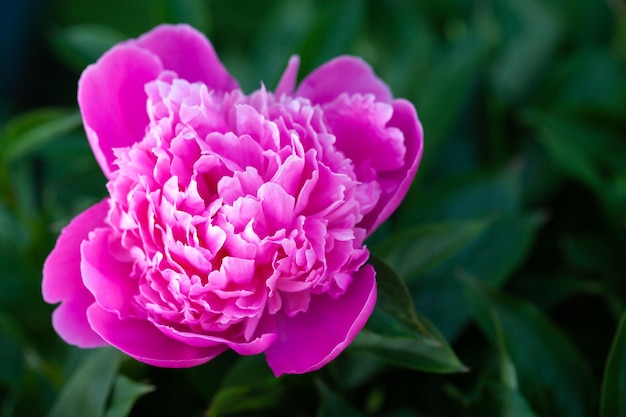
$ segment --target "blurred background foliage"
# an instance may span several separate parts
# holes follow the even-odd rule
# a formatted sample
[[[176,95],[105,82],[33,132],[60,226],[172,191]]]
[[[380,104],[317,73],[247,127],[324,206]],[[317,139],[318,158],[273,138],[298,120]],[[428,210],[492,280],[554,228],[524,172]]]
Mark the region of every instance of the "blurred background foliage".
[[[626,417],[626,277],[626,3],[622,0],[331,0],[273,1],[237,0],[25,0],[0,3],[0,340],[0,417],[13,416],[353,416],[410,417],[469,416]],[[406,97],[416,105],[425,129],[425,154],[416,180],[400,210],[368,241],[378,273],[380,295],[375,314],[353,345],[333,363],[313,374],[273,378],[262,357],[241,357],[227,353],[204,366],[182,370],[157,369],[135,362],[110,349],[84,351],[64,345],[49,325],[52,308],[41,301],[41,266],[62,227],[77,213],[105,196],[105,182],[86,142],[76,104],[76,84],[82,70],[118,41],[137,36],[162,22],[188,22],[208,35],[226,66],[248,93],[264,83],[272,90],[292,53],[302,56],[301,76],[338,54],[356,54],[367,60],[398,97]]]

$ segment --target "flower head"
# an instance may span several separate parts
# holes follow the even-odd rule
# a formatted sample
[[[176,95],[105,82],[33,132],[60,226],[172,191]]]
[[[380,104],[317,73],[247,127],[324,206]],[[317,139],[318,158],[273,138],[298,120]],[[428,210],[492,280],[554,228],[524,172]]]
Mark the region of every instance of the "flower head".
[[[352,57],[339,57],[314,71],[295,89],[299,58],[292,58],[274,93],[262,88],[246,96],[221,64],[207,39],[188,25],[160,26],[141,37],[115,46],[81,75],[78,98],[89,143],[108,181],[109,197],[78,215],[61,234],[44,267],[43,294],[48,303],[62,302],[53,315],[53,327],[68,342],[85,348],[109,344],[146,363],[169,367],[184,367],[202,364],[229,348],[243,355],[264,353],[275,374],[308,372],[319,368],[338,355],[356,336],[373,310],[376,298],[375,272],[367,262],[369,254],[363,240],[398,207],[416,171],[422,151],[421,127],[411,103],[392,98],[388,89],[362,60]]]

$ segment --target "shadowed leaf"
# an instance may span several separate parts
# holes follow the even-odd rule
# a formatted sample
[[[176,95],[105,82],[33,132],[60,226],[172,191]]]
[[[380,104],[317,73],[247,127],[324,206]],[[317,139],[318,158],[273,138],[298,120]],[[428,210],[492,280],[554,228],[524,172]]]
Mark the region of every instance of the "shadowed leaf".
[[[626,417],[626,313],[624,313],[618,326],[608,359],[606,363],[604,378],[602,389],[601,410],[601,417]]]
[[[439,373],[462,372],[466,369],[456,356],[445,339],[431,322],[416,312],[406,286],[396,274],[379,259],[373,257],[369,260],[375,267],[377,274],[378,297],[376,307],[365,328],[355,340],[352,346],[357,349],[363,349],[390,363],[412,369]]]

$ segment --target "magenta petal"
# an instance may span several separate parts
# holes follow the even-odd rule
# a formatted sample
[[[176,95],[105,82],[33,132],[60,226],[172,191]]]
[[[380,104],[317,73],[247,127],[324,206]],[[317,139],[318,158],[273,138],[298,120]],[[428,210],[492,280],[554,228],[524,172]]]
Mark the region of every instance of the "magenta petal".
[[[350,95],[358,93],[363,94],[371,93],[376,97],[377,101],[388,102],[393,98],[388,86],[377,77],[370,66],[360,58],[349,56],[342,56],[332,60],[316,69],[303,80],[298,88],[297,95],[309,98],[313,104],[321,104],[330,102],[343,93]]]
[[[261,353],[267,350],[268,346],[272,344],[276,338],[276,333],[268,333],[267,334],[263,334],[257,338],[249,342],[245,343],[229,343],[227,344],[229,348],[241,355],[252,355]]]
[[[151,323],[145,320],[131,318],[121,319],[114,313],[108,312],[94,303],[87,311],[89,322],[94,330],[107,342],[130,356],[142,362],[156,366],[174,368],[180,368],[196,366],[205,363],[223,352],[227,348],[224,346],[216,346],[199,348],[179,342],[165,335]]]
[[[404,144],[406,148],[405,161],[404,165],[401,169],[379,173],[378,180],[382,187],[382,194],[376,207],[361,220],[360,226],[366,228],[368,236],[393,213],[402,201],[408,190],[416,174],[423,151],[423,130],[414,107],[410,102],[404,99],[397,99],[392,102],[393,110],[393,116],[386,126],[398,128],[404,135]]]
[[[300,63],[300,58],[297,56],[292,56],[289,60],[287,67],[282,75],[278,84],[276,88],[275,93],[276,97],[280,97],[282,94],[291,95],[293,92],[297,81],[297,77]]]
[[[252,355],[264,352],[276,338],[276,333],[268,333],[262,334],[248,342],[233,342],[218,336],[211,336],[180,331],[175,329],[170,326],[155,324],[156,327],[167,336],[184,344],[200,348],[213,347],[221,346],[223,348],[229,347],[240,355]]]
[[[78,92],[78,99],[87,136],[95,156],[106,177],[110,179],[110,174],[117,169],[113,164],[114,159],[113,148],[129,146],[141,140],[149,121],[146,106],[147,95],[143,89],[146,83],[157,78],[163,68],[157,56],[147,50],[125,43],[114,47],[84,71],[79,81]]]
[[[62,231],[54,248],[44,263],[43,271],[42,292],[44,300],[48,303],[63,302],[55,311],[53,315],[53,325],[58,334],[67,342],[82,347],[93,347],[105,345],[102,339],[90,328],[86,315],[86,309],[95,301],[93,296],[84,286],[81,279],[80,262],[80,246],[82,241],[86,239],[90,231],[103,225],[108,209],[108,201],[103,201],[86,210],[73,219]]]
[[[201,81],[211,89],[224,92],[231,91],[238,88],[238,83],[228,72],[222,64],[209,40],[201,33],[188,25],[181,24],[177,25],[161,25],[142,36],[136,41],[138,45],[156,54],[161,60],[165,69],[175,71],[179,77],[191,82]]]
[[[126,316],[133,313],[131,305],[133,296],[137,293],[138,284],[136,280],[130,278],[132,271],[132,263],[128,262],[124,263],[117,260],[112,256],[109,244],[109,237],[112,232],[111,228],[100,228],[93,232],[89,239],[82,242],[81,247],[81,271],[84,284],[94,296],[98,304],[106,310]]]
[[[68,343],[83,348],[92,348],[106,346],[106,342],[96,333],[92,330],[87,319],[86,312],[90,305],[93,304],[93,298],[87,290],[81,290],[75,297],[61,303],[55,310],[52,315],[52,325],[56,332]]]
[[[277,316],[278,339],[266,350],[266,360],[276,376],[288,373],[304,373],[319,369],[340,354],[352,341],[363,327],[374,309],[376,298],[375,271],[371,265],[366,265],[354,274],[354,278],[347,291],[337,299],[324,294],[312,297],[308,310],[291,318],[284,314]]]

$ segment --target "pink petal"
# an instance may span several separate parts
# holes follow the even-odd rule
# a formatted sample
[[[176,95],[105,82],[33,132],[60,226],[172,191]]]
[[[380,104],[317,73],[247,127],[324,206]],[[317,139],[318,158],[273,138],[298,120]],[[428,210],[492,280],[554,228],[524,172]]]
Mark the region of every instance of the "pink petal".
[[[119,319],[115,313],[108,312],[94,303],[87,311],[89,322],[94,330],[108,343],[130,356],[142,362],[156,366],[174,368],[179,368],[196,366],[207,362],[226,350],[226,346],[195,347],[175,340],[165,335],[150,322],[133,318]]]
[[[352,341],[363,327],[374,309],[376,297],[375,271],[371,265],[366,265],[354,274],[354,279],[346,293],[337,299],[325,295],[313,296],[307,312],[299,314],[292,318],[282,315],[277,316],[277,328],[278,338],[266,351],[267,362],[276,376],[288,373],[304,373],[319,369],[339,355]]]
[[[149,121],[146,109],[147,96],[144,89],[146,83],[157,78],[163,67],[158,57],[150,52],[128,43],[124,43],[116,46],[103,55],[95,64],[91,65],[83,72],[78,84],[78,99],[87,136],[95,156],[106,177],[110,178],[111,172],[115,171],[113,148],[129,146],[141,140]]]
[[[52,324],[55,331],[68,343],[83,348],[92,348],[106,346],[106,342],[96,333],[91,328],[87,319],[86,312],[89,307],[94,301],[92,296],[85,288],[76,293],[74,297],[61,303],[55,310],[52,315]]]
[[[173,339],[190,346],[201,348],[212,347],[230,348],[241,355],[252,355],[264,352],[272,343],[276,338],[276,333],[264,333],[249,341],[238,342],[234,342],[223,337],[200,334],[181,331],[175,329],[169,326],[156,324],[155,326],[165,334]]]
[[[297,77],[300,63],[300,58],[297,56],[292,56],[289,60],[287,67],[282,75],[278,84],[275,90],[275,96],[279,97],[283,94],[288,95],[292,95],[297,81]]]
[[[378,171],[390,171],[403,166],[405,154],[404,139],[402,132],[397,129],[386,126],[393,113],[392,105],[386,103],[374,102],[372,96],[356,95],[352,96],[342,95],[332,102],[327,104],[323,107],[326,120],[331,132],[337,137],[336,145],[339,150],[355,164],[357,175],[359,175],[359,165],[366,163]]]
[[[324,64],[315,70],[302,81],[297,91],[297,95],[309,98],[313,104],[322,104],[332,101],[344,92],[350,95],[358,93],[362,94],[373,93],[377,101],[386,102],[391,101],[392,95],[387,85],[377,77],[370,66],[360,58],[349,56],[340,56]]]
[[[132,270],[132,262],[120,262],[111,255],[111,249],[109,245],[109,238],[112,232],[111,228],[99,228],[90,235],[88,240],[83,241],[81,245],[81,262],[80,266],[84,284],[94,296],[97,303],[108,311],[119,313],[122,317],[134,314],[131,303],[138,290],[138,282],[130,277]]]
[[[258,196],[262,205],[267,227],[272,235],[277,231],[285,229],[293,223],[295,203],[295,199],[284,190],[280,185],[273,183],[265,183],[258,189]]]
[[[206,84],[209,88],[217,91],[228,92],[238,88],[237,80],[233,79],[220,61],[212,45],[204,35],[190,26],[183,24],[177,25],[161,25],[140,37],[136,42],[140,46],[150,51],[159,57],[165,69],[175,71],[179,77],[191,82],[201,81]]]
[[[392,102],[393,110],[393,115],[387,126],[397,128],[404,133],[404,143],[406,150],[404,166],[398,170],[379,173],[378,181],[381,185],[382,194],[376,207],[364,217],[358,226],[365,227],[368,236],[393,213],[402,201],[410,186],[417,171],[423,150],[423,130],[414,107],[409,101],[402,99],[397,99]]]
[[[81,279],[80,262],[80,246],[82,241],[86,239],[90,231],[103,225],[108,209],[108,201],[103,201],[86,210],[73,219],[62,231],[53,250],[45,261],[43,271],[42,292],[44,300],[48,303],[63,302],[55,311],[52,318],[53,326],[58,334],[67,342],[84,348],[101,346],[105,344],[99,336],[90,328],[86,315],[86,309],[95,301],[93,296],[84,286]]]

